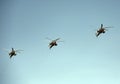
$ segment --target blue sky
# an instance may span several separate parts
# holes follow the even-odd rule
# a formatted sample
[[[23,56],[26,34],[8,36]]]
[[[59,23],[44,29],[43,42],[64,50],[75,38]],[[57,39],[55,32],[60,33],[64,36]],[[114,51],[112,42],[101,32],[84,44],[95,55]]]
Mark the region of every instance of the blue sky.
[[[0,84],[120,84],[120,44],[119,46],[120,40],[120,28],[119,30],[120,24],[120,9],[119,0],[0,0],[0,11],[1,9],[0,18],[1,18],[0,23],[0,36],[1,40],[0,51]],[[104,24],[106,26],[113,26],[114,28],[109,29],[105,34],[101,34],[98,38],[95,35],[96,30],[100,27],[100,24]],[[7,52],[2,49],[6,49],[11,50],[12,47],[16,49],[20,49],[24,50],[16,56],[9,60],[9,56]],[[50,50],[48,47],[50,40],[47,40],[46,37],[53,39],[59,38],[60,37],[63,42],[58,42],[58,46],[54,47]]]

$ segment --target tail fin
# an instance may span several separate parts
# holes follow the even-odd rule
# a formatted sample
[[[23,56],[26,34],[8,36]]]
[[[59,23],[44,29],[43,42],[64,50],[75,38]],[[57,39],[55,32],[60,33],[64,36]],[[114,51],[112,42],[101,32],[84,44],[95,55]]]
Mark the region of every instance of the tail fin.
[[[103,28],[103,24],[101,24],[101,28]]]

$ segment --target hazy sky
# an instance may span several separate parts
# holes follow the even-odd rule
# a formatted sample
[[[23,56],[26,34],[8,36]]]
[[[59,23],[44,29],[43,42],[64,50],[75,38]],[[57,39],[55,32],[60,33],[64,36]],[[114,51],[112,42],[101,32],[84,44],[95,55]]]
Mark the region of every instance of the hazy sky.
[[[1,40],[0,51],[0,84],[120,84],[120,44],[119,46],[120,40],[120,1],[118,0],[0,0],[0,36]],[[95,35],[96,30],[100,27],[100,24],[104,24],[104,26],[114,26],[110,29],[107,30],[105,34],[101,34],[98,38]],[[16,49],[20,49],[25,50],[19,53],[14,57],[10,60],[9,57],[8,52],[4,51],[3,49],[11,50],[12,47]],[[53,39],[60,38],[63,42],[59,42],[58,45],[54,47],[50,50],[48,47],[50,40],[47,40],[46,37]]]

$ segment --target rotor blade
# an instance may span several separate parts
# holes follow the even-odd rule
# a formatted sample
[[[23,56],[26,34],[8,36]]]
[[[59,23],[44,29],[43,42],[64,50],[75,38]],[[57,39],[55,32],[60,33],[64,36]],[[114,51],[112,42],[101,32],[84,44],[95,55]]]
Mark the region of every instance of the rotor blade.
[[[114,28],[111,26],[109,27],[103,27],[106,28]]]
[[[16,53],[22,53],[20,51],[16,51]]]
[[[45,38],[48,40],[53,40],[47,37]]]
[[[98,31],[98,29],[94,29],[94,31]]]
[[[22,53],[20,52],[24,50],[22,50],[15,50],[15,52],[20,53]]]
[[[15,50],[15,52],[24,51],[22,50]]]
[[[22,53],[20,52],[24,50],[22,50],[17,50],[14,52],[18,53]]]
[[[57,38],[57,39],[54,40],[57,41],[61,38]]]
[[[1,49],[3,50],[9,53],[9,50],[7,49]]]
[[[108,29],[104,29],[107,31],[108,31]]]
[[[65,42],[63,41],[57,41],[60,42]]]

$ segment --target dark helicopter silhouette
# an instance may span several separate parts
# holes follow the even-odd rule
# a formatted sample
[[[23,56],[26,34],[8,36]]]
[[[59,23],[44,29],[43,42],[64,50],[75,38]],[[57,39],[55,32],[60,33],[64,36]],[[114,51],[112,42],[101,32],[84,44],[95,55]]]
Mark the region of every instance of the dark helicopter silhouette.
[[[10,59],[11,57],[12,59],[12,57],[17,55],[17,53],[21,53],[19,52],[23,50],[15,50],[13,47],[11,52],[9,52]]]
[[[103,25],[102,23],[100,29],[98,29],[96,33],[96,37],[97,37],[102,33],[104,33],[108,30],[105,28],[112,28],[110,27],[103,27]]]
[[[57,43],[58,40],[60,40],[60,38],[56,38],[58,39],[53,40],[49,43],[49,47],[50,49],[54,46],[55,46],[59,45]],[[46,38],[50,40],[52,39]],[[61,42],[63,41],[58,41]]]

